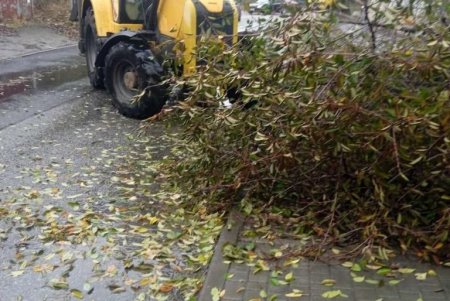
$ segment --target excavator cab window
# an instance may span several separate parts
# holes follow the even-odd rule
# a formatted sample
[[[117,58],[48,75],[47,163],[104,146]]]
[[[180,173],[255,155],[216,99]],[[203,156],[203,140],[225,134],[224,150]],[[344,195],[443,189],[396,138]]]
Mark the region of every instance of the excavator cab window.
[[[125,0],[125,13],[129,20],[142,22],[144,18],[143,16],[144,12],[142,0]]]
[[[115,21],[119,23],[126,23],[131,24],[135,23],[138,24],[144,22],[144,14],[145,10],[144,5],[145,0],[113,0],[119,5],[118,9],[115,13]]]

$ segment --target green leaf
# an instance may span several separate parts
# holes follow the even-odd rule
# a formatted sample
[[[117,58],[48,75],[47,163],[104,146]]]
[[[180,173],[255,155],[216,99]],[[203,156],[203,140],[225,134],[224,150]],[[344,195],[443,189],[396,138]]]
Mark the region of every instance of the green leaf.
[[[65,280],[61,279],[51,279],[50,282],[50,286],[54,288],[55,289],[68,289],[68,284]]]
[[[259,294],[261,298],[267,298],[268,296],[265,290],[261,290]]]
[[[266,261],[264,260],[258,260],[256,264],[256,268],[257,267],[264,271],[269,271],[270,269],[270,268]]]
[[[433,276],[433,277],[437,276],[437,274],[435,270],[430,269],[430,271],[429,269],[427,273],[428,275],[429,276]]]
[[[348,261],[343,263],[342,264],[343,267],[352,268],[354,264],[351,262]]]
[[[303,291],[297,289],[293,289],[292,292],[285,294],[286,297],[291,298],[299,298],[303,296],[304,295]]]
[[[84,282],[83,289],[86,293],[87,291],[87,294],[91,294],[92,293],[94,289],[90,283],[86,282],[85,284]]]
[[[17,270],[19,271],[15,271],[11,272],[11,274],[13,277],[17,277],[23,274],[24,272],[24,270]]]
[[[416,269],[408,268],[401,268],[397,270],[399,271],[397,272],[404,274],[410,274],[414,272],[415,270]]]
[[[351,270],[355,272],[359,272],[363,270],[362,269],[360,265],[356,263],[352,265]]]
[[[393,286],[398,284],[402,281],[401,280],[393,279],[395,280],[391,280],[387,283],[389,283],[389,285]]]
[[[225,292],[225,290],[219,291],[220,290],[216,287],[212,288],[211,291],[212,301],[218,301],[224,296]]]
[[[256,247],[255,243],[254,242],[250,242],[245,245],[245,249],[248,251],[253,251]]]
[[[423,272],[425,273],[415,273],[415,275],[416,279],[421,281],[426,280],[427,276],[427,272]]]
[[[324,292],[322,295],[322,297],[327,299],[331,299],[339,297],[343,297],[345,298],[349,297],[340,290],[332,290],[330,291]]]
[[[367,279],[364,281],[369,284],[376,285],[380,285],[381,282],[379,281],[381,280]]]
[[[382,268],[378,270],[377,269],[377,274],[382,275],[386,275],[390,273],[391,271],[391,269],[389,268],[383,267],[385,268]]]
[[[71,201],[69,202],[68,203],[68,204],[71,208],[75,210],[79,210],[80,206],[79,202],[75,202]]]
[[[342,252],[340,250],[336,248],[332,248],[331,250],[333,254],[338,255]]]
[[[333,279],[324,279],[323,281],[322,279],[321,285],[328,286],[332,286],[336,284],[336,281]]]
[[[353,277],[353,281],[359,283],[364,282],[365,278],[365,276],[356,276],[358,277]]]
[[[167,234],[167,238],[173,240],[177,239],[183,234],[180,232],[172,231]]]
[[[294,279],[293,274],[291,271],[290,273],[286,274],[285,279],[287,282],[290,282]]]
[[[75,289],[71,289],[70,291],[72,296],[78,299],[83,299],[84,297],[83,293],[79,290]]]

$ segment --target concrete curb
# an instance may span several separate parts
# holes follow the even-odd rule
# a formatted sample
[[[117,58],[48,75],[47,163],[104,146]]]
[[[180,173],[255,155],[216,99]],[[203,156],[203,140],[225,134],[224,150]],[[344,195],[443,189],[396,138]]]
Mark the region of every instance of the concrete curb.
[[[48,52],[62,50],[66,48],[78,47],[77,46],[77,44],[68,44],[70,45],[65,45],[53,48],[37,51],[35,52],[25,53],[17,56],[0,59],[0,63],[10,61],[17,59],[35,55],[37,55]]]
[[[209,265],[208,270],[204,284],[198,296],[198,301],[212,301],[211,290],[216,287],[219,291],[223,289],[226,281],[225,276],[229,268],[230,264],[224,263],[222,252],[223,246],[227,243],[235,244],[238,240],[238,236],[243,226],[245,217],[238,211],[231,211],[227,223],[221,232],[219,239],[216,244],[213,257]]]

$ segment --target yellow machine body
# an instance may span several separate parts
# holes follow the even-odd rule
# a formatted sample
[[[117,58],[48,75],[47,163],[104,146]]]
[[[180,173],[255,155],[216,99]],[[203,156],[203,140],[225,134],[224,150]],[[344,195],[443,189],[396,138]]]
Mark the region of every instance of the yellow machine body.
[[[93,9],[96,23],[97,33],[98,37],[107,37],[111,35],[119,32],[125,29],[135,31],[141,30],[143,28],[143,24],[123,24],[117,23],[114,19],[115,11],[114,7],[119,8],[118,0],[82,0],[82,11],[85,11],[86,7],[90,5]],[[115,4],[113,8],[113,3]]]
[[[194,73],[196,67],[195,50],[198,38],[202,33],[198,32],[198,10],[195,4],[197,2],[201,3],[208,13],[220,15],[223,12],[225,3],[233,8],[232,25],[232,35],[231,39],[233,44],[237,42],[238,36],[238,12],[234,0],[160,0],[158,10],[157,17],[158,33],[166,38],[183,43],[183,74],[188,75]],[[120,0],[82,0],[79,4],[80,17],[86,11],[86,7],[90,5],[93,9],[96,24],[97,34],[99,38],[105,38],[124,30],[133,31],[141,31],[144,27],[143,22],[137,23],[121,23],[117,22],[117,18]],[[136,3],[140,0],[125,0],[126,6],[128,4],[129,14],[134,14],[133,10]]]

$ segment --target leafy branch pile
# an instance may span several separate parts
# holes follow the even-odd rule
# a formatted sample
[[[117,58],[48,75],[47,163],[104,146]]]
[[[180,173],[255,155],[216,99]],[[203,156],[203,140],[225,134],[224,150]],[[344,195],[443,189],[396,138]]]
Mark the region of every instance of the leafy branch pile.
[[[171,167],[172,176],[183,189],[203,200],[217,201],[219,206],[232,206],[238,201],[249,214],[252,208],[265,208],[269,211],[281,206],[290,207],[300,218],[292,231],[301,234],[314,234],[321,239],[320,248],[330,245],[355,245],[353,254],[376,247],[399,246],[403,251],[414,250],[418,256],[439,262],[449,255],[450,206],[450,102],[449,98],[450,32],[445,21],[429,10],[416,22],[414,30],[402,31],[402,24],[412,18],[403,11],[386,10],[392,16],[395,12],[395,22],[380,27],[384,32],[375,32],[377,26],[356,27],[350,31],[343,29],[329,10],[313,13],[306,11],[241,40],[235,48],[227,49],[215,41],[206,41],[197,53],[208,63],[197,74],[183,83],[190,90],[187,100],[179,105],[181,113],[173,117],[175,122],[183,124],[184,153]],[[390,40],[395,31],[396,41]]]

